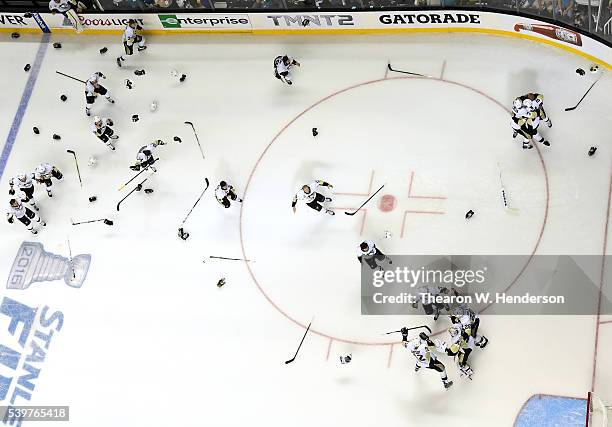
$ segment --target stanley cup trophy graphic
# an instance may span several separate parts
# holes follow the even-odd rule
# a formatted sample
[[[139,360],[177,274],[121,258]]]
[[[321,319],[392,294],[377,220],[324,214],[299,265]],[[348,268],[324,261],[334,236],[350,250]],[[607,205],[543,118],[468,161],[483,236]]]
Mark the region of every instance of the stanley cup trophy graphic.
[[[26,289],[33,283],[39,282],[52,281],[63,279],[67,285],[76,288],[80,288],[85,280],[91,261],[91,255],[87,254],[80,254],[71,259],[58,255],[53,254],[45,251],[42,244],[37,242],[23,242],[20,247],[11,269],[7,283],[7,289]]]

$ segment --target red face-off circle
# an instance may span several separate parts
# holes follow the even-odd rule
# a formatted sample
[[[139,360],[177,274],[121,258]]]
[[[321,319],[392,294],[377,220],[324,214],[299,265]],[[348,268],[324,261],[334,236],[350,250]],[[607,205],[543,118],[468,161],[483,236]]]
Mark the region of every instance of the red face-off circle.
[[[396,208],[397,203],[397,199],[392,195],[388,194],[384,194],[381,198],[378,205],[379,209],[383,212],[389,212]]]

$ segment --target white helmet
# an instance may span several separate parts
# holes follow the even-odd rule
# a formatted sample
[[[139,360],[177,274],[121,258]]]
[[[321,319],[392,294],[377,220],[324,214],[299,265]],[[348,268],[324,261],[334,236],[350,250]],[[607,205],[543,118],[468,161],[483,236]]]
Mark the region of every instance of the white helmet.
[[[21,173],[17,175],[17,179],[21,181],[26,181],[26,175],[22,173]]]
[[[532,100],[527,98],[523,102],[523,106],[528,109],[530,110],[533,109],[533,105]]]
[[[449,334],[453,337],[457,336],[460,332],[460,329],[458,327],[452,326],[448,329]]]
[[[36,167],[36,172],[38,172],[40,174],[44,174],[45,172],[45,168],[43,164],[40,164],[40,165]]]
[[[513,101],[513,108],[517,110],[521,108],[522,108],[522,103],[520,99],[518,98]]]
[[[94,119],[94,123],[97,124],[102,122],[101,118],[99,117],[101,116],[95,116]]]

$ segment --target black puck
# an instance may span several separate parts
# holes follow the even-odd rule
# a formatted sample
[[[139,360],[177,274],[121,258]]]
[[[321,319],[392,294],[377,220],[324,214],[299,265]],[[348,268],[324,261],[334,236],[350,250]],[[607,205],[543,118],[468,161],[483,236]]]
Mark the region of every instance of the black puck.
[[[67,96],[64,94],[63,93],[60,97],[60,100],[64,102],[67,100]]]
[[[106,47],[104,47],[99,50],[100,54],[103,54],[107,52],[108,50],[108,48]]]
[[[59,49],[63,47],[62,46],[60,42],[55,42],[54,44],[53,42],[53,46],[55,49]]]
[[[33,127],[33,129],[32,129],[34,133],[38,135],[40,132],[38,128],[37,127]]]
[[[466,214],[465,217],[466,219],[470,219],[474,214],[474,211],[473,210],[469,210]]]
[[[95,202],[97,200],[97,196],[93,196],[89,197],[89,202]]]
[[[24,71],[28,72],[31,69],[31,65],[30,64],[26,64],[24,67]]]
[[[597,150],[597,147],[590,147],[589,151],[588,152],[588,156],[593,156]]]

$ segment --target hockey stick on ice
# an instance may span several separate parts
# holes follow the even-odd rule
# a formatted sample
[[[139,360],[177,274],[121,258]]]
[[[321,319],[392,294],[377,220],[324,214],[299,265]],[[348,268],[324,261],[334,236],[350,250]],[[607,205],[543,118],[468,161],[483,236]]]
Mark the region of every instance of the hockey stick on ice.
[[[67,150],[67,152],[73,155],[74,157],[75,162],[78,176],[81,188],[82,188],[82,181],[81,177],[78,163],[75,151],[71,150]]]
[[[160,159],[158,158],[156,158],[152,163],[148,165],[139,172],[133,177],[125,183],[119,187],[118,191],[120,191],[124,188],[140,175],[140,174],[144,172],[153,164]]]
[[[600,79],[603,74],[601,74],[597,79],[589,88],[575,106],[571,107],[565,108],[565,111],[572,111],[576,109],[595,85]]]
[[[428,78],[431,78],[431,76],[405,71],[404,71],[393,69],[390,63],[388,63],[388,70],[393,72],[400,73],[417,76]]]
[[[421,326],[412,327],[410,328],[406,328],[408,331],[422,328],[427,329],[429,333],[432,333],[432,331],[429,327],[425,325],[421,325]],[[385,333],[382,335],[387,335],[395,333],[401,333],[401,330],[396,330],[398,331],[393,331]]]
[[[56,73],[69,78],[75,80],[84,84],[86,84],[86,82],[84,81],[69,75],[58,71],[56,71]]]
[[[312,321],[311,321],[308,326],[297,349],[295,354],[294,357],[289,360],[285,361],[285,364],[288,364],[293,362],[296,358],[300,349],[309,330],[312,323]]]
[[[84,224],[98,222],[104,222],[104,224],[111,226],[114,224],[112,220],[110,220],[103,218],[104,219],[99,219],[84,221],[74,223],[71,218],[71,222],[73,226],[76,225]]]
[[[498,161],[498,163],[499,176],[502,201],[505,209],[512,212],[517,212],[520,210],[517,208],[511,207],[508,201],[508,200],[505,188],[502,177],[502,170],[500,165]]]
[[[248,259],[238,258],[234,258],[215,256],[210,256],[207,258],[211,259],[228,260],[238,261],[251,262],[255,262],[253,261]],[[203,260],[204,263],[207,261]]]
[[[209,182],[208,178],[205,178],[205,187],[201,194],[196,201],[193,206],[188,213],[184,219],[181,224],[181,228],[184,225],[190,215],[205,193],[209,187]]]
[[[193,131],[198,145],[203,159],[205,159],[202,147],[199,140],[198,135],[192,122],[188,121],[183,122],[191,126]]]
[[[141,182],[133,189],[122,199],[119,201],[116,207],[117,211],[120,211],[120,204],[125,200],[133,193],[136,191],[141,191],[142,189],[142,185],[150,178],[148,177]]]
[[[385,184],[384,184],[361,205],[358,209],[353,212],[345,212],[346,215],[352,216],[354,215],[360,210],[385,186]]]

